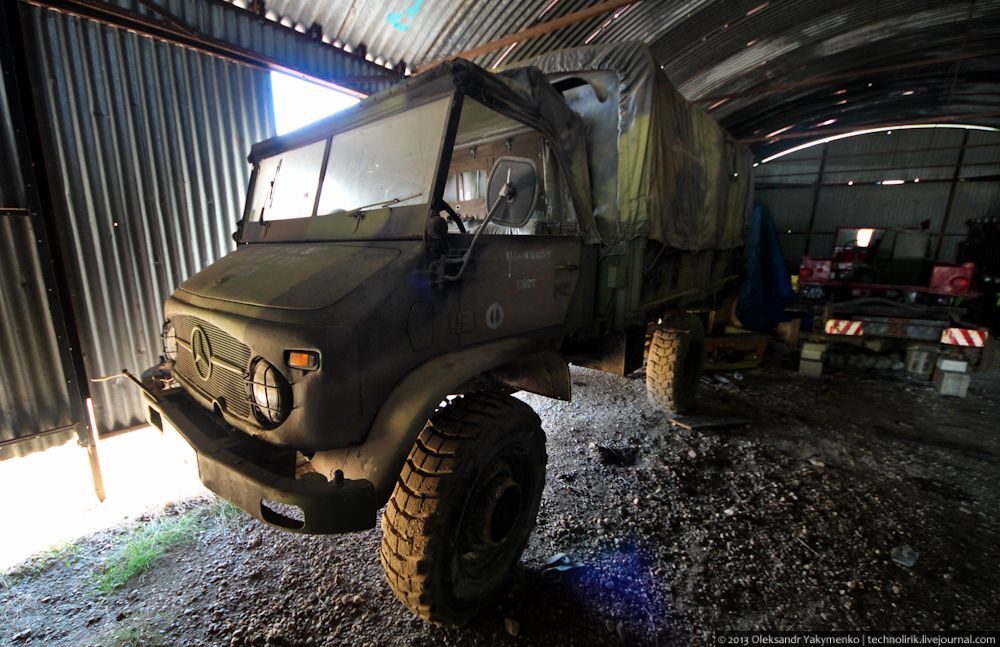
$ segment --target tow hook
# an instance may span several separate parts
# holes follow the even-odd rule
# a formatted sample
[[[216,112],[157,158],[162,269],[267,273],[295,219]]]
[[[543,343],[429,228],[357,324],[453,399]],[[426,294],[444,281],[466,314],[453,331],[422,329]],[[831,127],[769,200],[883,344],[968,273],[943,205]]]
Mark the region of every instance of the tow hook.
[[[99,383],[112,381],[123,377],[132,381],[148,397],[155,403],[159,402],[157,395],[152,391],[137,377],[127,369],[122,369],[120,373],[90,379],[92,383]]]

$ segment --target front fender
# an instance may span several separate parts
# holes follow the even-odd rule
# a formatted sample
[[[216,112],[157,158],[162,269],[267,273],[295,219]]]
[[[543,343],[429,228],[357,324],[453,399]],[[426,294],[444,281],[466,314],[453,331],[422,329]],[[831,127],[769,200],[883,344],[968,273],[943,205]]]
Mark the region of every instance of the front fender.
[[[400,381],[380,408],[367,439],[361,444],[347,448],[321,451],[314,454],[311,460],[312,466],[331,481],[338,470],[345,479],[365,479],[372,483],[381,502],[387,501],[410,451],[424,425],[447,395],[454,393],[462,385],[473,378],[538,350],[540,345],[536,339],[514,337],[470,348],[437,357],[416,368]]]

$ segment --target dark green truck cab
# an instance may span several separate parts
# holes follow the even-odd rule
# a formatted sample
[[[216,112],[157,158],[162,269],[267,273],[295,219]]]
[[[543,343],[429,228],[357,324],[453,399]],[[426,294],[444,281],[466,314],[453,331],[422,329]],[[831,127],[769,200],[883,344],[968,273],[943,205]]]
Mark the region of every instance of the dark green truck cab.
[[[301,130],[257,144],[249,156],[254,169],[234,252],[185,281],[165,303],[164,356],[143,378],[151,422],[175,428],[195,448],[204,484],[258,518],[296,532],[333,533],[370,529],[384,505],[381,560],[393,590],[415,613],[439,623],[466,619],[495,594],[522,551],[535,520],[544,480],[545,440],[537,415],[510,394],[522,390],[569,400],[569,362],[624,375],[640,367],[648,346],[647,386],[655,403],[674,409],[690,407],[700,370],[700,313],[719,306],[737,284],[744,221],[749,205],[749,156],[706,116],[682,100],[641,45],[561,51],[520,68],[493,75],[465,61],[451,61]]]

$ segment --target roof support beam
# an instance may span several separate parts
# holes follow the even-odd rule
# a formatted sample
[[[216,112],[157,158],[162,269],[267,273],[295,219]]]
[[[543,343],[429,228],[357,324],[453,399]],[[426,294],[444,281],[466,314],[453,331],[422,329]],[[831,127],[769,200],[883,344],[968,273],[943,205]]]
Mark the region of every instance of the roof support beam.
[[[809,256],[811,240],[814,233],[815,221],[819,203],[821,187],[823,186],[823,175],[824,175],[829,147],[829,143],[822,145],[822,150],[821,159],[816,179],[813,185],[813,192],[808,224],[805,240],[805,254]]]
[[[500,49],[509,45],[540,36],[562,28],[640,1],[638,0],[608,0],[599,4],[534,26],[489,42],[476,47],[421,66],[416,71],[424,71],[442,62],[458,58],[471,59]]]
[[[938,234],[934,258],[940,258],[945,234],[947,233],[956,191],[962,171],[966,148],[969,138],[969,130],[963,132],[962,147],[958,154],[950,184],[944,213]]]
[[[853,71],[831,75],[813,77],[797,81],[777,84],[765,87],[760,87],[738,92],[702,97],[694,100],[698,103],[719,103],[720,107],[727,100],[770,94],[800,88],[826,84],[831,82],[856,80],[862,77],[920,68],[946,63],[978,58],[986,58],[1000,55],[1000,50],[988,50],[932,59],[864,69],[858,69]]]
[[[904,118],[893,122],[881,123],[860,123],[849,127],[832,129],[826,128],[804,131],[789,131],[772,137],[764,136],[744,138],[737,141],[742,144],[771,143],[787,139],[820,138],[851,133],[856,131],[874,129],[889,129],[910,124],[937,124],[957,122],[966,122],[975,124],[976,120],[983,121],[1000,117],[1000,112],[993,112],[989,113],[970,113],[932,117],[924,117]]]

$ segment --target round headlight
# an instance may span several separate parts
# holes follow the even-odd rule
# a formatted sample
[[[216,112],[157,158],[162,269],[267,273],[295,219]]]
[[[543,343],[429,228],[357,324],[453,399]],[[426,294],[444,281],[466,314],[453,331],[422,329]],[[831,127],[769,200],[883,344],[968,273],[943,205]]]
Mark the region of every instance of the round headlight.
[[[291,408],[291,389],[288,383],[275,367],[263,359],[258,359],[254,364],[251,370],[250,390],[255,412],[261,421],[269,425],[278,425],[285,419]]]
[[[172,362],[176,360],[178,346],[175,328],[171,322],[167,321],[164,325],[162,330],[161,337],[162,353],[165,360]]]

